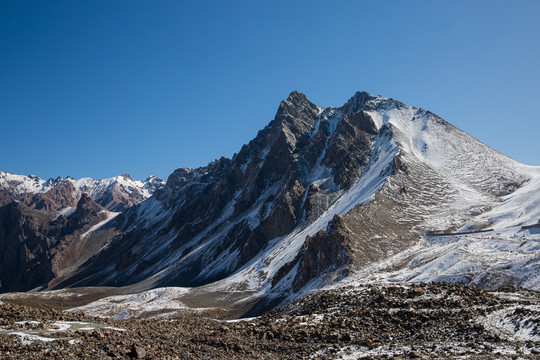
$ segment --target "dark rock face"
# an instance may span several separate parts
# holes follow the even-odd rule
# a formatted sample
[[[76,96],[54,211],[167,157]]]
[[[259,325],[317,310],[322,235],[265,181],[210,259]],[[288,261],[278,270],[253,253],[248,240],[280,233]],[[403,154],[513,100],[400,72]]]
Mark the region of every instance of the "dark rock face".
[[[330,224],[328,230],[321,230],[312,237],[308,236],[305,241],[302,247],[293,261],[288,263],[277,273],[272,282],[274,286],[280,282],[290,271],[295,265],[298,269],[290,284],[293,291],[297,292],[302,288],[310,281],[320,276],[336,270],[342,270],[341,276],[345,276],[347,271],[342,268],[351,262],[352,255],[351,242],[352,238],[348,236],[346,226],[341,218],[336,215]]]
[[[49,217],[44,213],[38,210],[34,210],[21,203],[13,202],[0,208],[0,249],[2,249],[2,256],[0,263],[0,279],[1,285],[0,292],[29,290],[50,280],[54,277],[51,267],[51,260],[46,251],[53,245],[53,240],[44,235],[40,230],[48,223]]]
[[[30,207],[39,210],[50,212],[58,211],[66,207],[74,207],[77,203],[78,197],[75,189],[72,183],[68,181],[62,181],[50,190],[43,193],[29,194],[25,195],[21,201],[28,205]]]
[[[359,170],[367,164],[371,146],[370,138],[378,133],[375,124],[368,114],[363,111],[347,115],[339,122],[334,135],[335,139],[327,150],[325,156],[322,160],[322,164],[333,168],[334,176],[334,182],[342,188],[348,189],[353,185],[358,175]]]
[[[68,216],[61,215],[56,218],[46,211],[32,208],[21,202],[13,202],[0,208],[0,247],[2,251],[0,261],[0,292],[15,291],[26,291],[45,284],[58,276],[59,271],[90,255],[84,252],[84,241],[75,241],[74,237],[80,236],[87,228],[107,218],[102,212],[103,209],[84,193],[77,205],[76,210]],[[30,204],[39,207],[49,209],[57,205],[48,198],[40,195],[38,202],[34,197],[30,198]],[[71,257],[63,258],[71,253]]]

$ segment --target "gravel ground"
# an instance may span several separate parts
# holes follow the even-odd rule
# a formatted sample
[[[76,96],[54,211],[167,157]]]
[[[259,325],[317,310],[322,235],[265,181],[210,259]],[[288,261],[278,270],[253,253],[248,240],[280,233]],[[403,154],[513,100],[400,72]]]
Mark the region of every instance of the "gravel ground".
[[[431,284],[385,285],[367,285],[323,291],[308,296],[257,318],[239,321],[221,321],[186,312],[173,319],[125,320],[113,320],[18,305],[5,302],[0,304],[0,358],[23,359],[50,358],[58,359],[101,358],[193,359],[272,359],[339,358],[350,359],[391,358],[522,359],[540,358],[540,293],[518,289],[509,289],[495,293],[448,283]]]

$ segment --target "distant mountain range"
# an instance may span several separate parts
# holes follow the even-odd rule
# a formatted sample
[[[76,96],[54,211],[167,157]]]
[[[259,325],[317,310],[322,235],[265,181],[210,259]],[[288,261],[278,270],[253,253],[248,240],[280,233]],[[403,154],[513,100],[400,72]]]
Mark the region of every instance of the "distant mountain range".
[[[177,168],[165,183],[153,176],[141,183],[125,175],[109,179],[59,179],[45,181],[36,177],[0,173],[0,268],[1,292],[92,286],[122,286],[124,293],[143,291],[159,287],[186,287],[176,299],[187,306],[224,307],[237,309],[241,315],[257,314],[313,290],[338,284],[376,281],[447,280],[487,287],[511,285],[540,289],[540,168],[523,165],[492,149],[428,111],[387,98],[359,91],[342,106],[321,108],[296,91],[280,104],[275,118],[231,159],[223,158],[197,169]]]
[[[106,244],[94,241],[86,242],[86,232],[113,218],[120,212],[150,197],[156,190],[165,185],[161,179],[151,176],[144,182],[131,179],[129,175],[118,176],[113,178],[97,180],[89,178],[76,180],[69,177],[45,180],[32,175],[24,176],[0,171],[0,206],[0,241],[0,287],[2,291],[26,290],[45,285],[66,269],[85,260]]]
[[[144,181],[134,180],[127,174],[110,178],[96,180],[88,177],[77,179],[69,177],[44,180],[34,175],[17,175],[12,173],[0,171],[0,207],[14,201],[22,201],[39,210],[54,211],[65,209],[66,206],[74,206],[77,199],[83,192],[107,210],[119,212],[139,203],[152,195],[157,188],[164,186],[164,181],[152,175]]]

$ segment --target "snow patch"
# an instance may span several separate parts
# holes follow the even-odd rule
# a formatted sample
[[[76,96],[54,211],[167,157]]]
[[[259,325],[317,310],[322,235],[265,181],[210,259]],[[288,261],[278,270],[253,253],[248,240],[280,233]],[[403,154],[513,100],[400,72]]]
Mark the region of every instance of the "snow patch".
[[[117,212],[111,212],[106,210],[102,210],[101,213],[105,213],[107,216],[107,218],[98,223],[93,226],[87,231],[80,236],[81,239],[85,238],[85,237],[101,228],[121,213]]]
[[[189,288],[173,287],[167,287],[165,288],[159,288],[128,295],[120,295],[108,297],[99,300],[80,307],[73,308],[67,311],[75,313],[81,312],[88,316],[107,317],[115,319],[130,319],[150,313],[161,313],[166,310],[180,310],[188,308],[178,299],[189,292]]]

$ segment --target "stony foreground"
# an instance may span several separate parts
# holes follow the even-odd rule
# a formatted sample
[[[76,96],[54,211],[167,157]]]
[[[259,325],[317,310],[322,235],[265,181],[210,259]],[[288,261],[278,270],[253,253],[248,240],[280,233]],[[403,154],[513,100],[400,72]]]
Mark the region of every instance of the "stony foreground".
[[[323,291],[308,296],[258,318],[239,321],[219,321],[188,313],[173,319],[113,320],[90,317],[47,309],[27,307],[10,303],[0,303],[0,357],[22,359],[52,358],[57,359],[90,358],[209,359],[264,359],[343,358],[347,359],[392,358],[400,359],[413,358],[531,359],[540,357],[540,293],[515,289],[496,292],[489,292],[448,283],[432,284],[390,285],[366,285]]]

